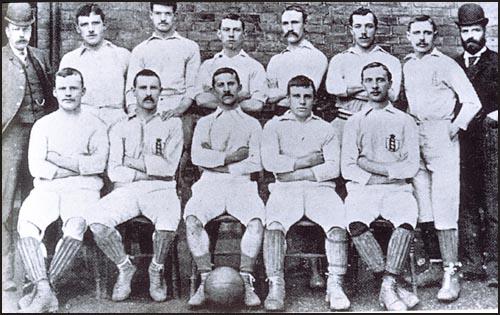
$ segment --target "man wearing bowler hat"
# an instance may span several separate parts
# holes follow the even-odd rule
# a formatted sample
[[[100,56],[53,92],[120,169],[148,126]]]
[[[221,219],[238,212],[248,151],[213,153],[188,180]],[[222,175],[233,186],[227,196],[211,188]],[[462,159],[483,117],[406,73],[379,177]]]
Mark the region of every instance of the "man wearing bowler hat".
[[[498,286],[498,265],[497,242],[498,225],[497,172],[497,151],[493,153],[487,151],[487,141],[497,141],[497,121],[490,117],[498,112],[498,54],[486,47],[486,26],[489,20],[485,16],[483,9],[477,4],[469,3],[461,6],[458,11],[458,19],[456,23],[459,28],[464,53],[454,58],[464,70],[475,89],[482,104],[482,109],[471,122],[468,129],[460,134],[461,150],[461,203],[459,221],[459,237],[461,244],[464,276],[469,279],[473,278],[488,279],[488,284],[492,286]],[[481,236],[480,231],[483,226],[486,232]],[[480,208],[484,209],[484,214],[481,219]],[[494,166],[493,170],[486,166]],[[494,185],[488,185],[489,181]]]
[[[13,232],[15,224],[13,207],[17,188],[22,184],[22,195],[30,190],[29,184],[32,179],[29,175],[26,162],[29,136],[33,123],[52,110],[56,102],[53,102],[51,81],[49,76],[50,66],[48,56],[39,49],[28,46],[31,37],[32,25],[35,19],[31,6],[27,3],[10,3],[7,7],[5,19],[7,23],[5,30],[9,43],[2,48],[2,259],[2,284],[3,290],[15,290],[16,286],[12,279],[14,263]]]

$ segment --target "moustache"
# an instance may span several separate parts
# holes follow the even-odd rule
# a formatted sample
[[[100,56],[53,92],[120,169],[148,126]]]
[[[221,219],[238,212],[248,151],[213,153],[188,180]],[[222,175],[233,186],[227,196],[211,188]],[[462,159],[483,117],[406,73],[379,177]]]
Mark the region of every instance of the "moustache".
[[[16,44],[26,44],[29,42],[26,40],[23,39],[16,41]]]
[[[482,44],[479,42],[481,41],[478,41],[472,38],[469,39],[464,42],[467,44],[468,44],[472,43],[478,45]]]
[[[149,96],[145,98],[144,97],[144,101],[149,101],[154,102],[153,98]]]
[[[284,36],[284,37],[288,37],[289,35],[293,35],[297,37],[299,37],[299,35],[295,32],[292,30],[288,31]]]
[[[227,93],[224,93],[222,97],[227,97],[225,96],[231,97],[235,96],[231,93],[229,92],[225,92]]]

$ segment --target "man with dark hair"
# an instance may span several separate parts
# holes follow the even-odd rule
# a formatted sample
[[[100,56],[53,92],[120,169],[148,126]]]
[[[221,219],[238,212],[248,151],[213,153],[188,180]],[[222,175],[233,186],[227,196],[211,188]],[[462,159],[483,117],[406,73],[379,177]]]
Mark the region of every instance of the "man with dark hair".
[[[305,37],[305,26],[307,18],[307,14],[303,8],[297,5],[292,5],[285,8],[281,16],[281,25],[283,36],[287,41],[287,45],[286,49],[272,57],[267,67],[267,79],[269,91],[268,103],[277,103],[276,114],[280,115],[288,110],[287,93],[287,85],[290,79],[298,75],[304,75],[312,79],[316,90],[319,89],[328,65],[328,61],[325,55],[311,44]]]
[[[434,40],[437,35],[435,23],[429,16],[424,15],[415,17],[410,21],[407,36],[415,52],[405,57],[406,62],[403,68],[405,93],[408,100],[408,113],[413,116],[418,125],[421,156],[420,170],[412,180],[419,209],[418,222],[424,227],[437,229],[437,233],[444,270],[442,286],[437,295],[438,300],[445,302],[456,300],[460,292],[460,264],[458,256],[458,225],[460,185],[459,146],[458,131],[467,130],[469,123],[481,108],[481,103],[472,85],[463,70],[450,58],[446,56],[434,47]],[[454,111],[457,101],[462,105],[459,113],[455,115]]]
[[[48,55],[40,49],[29,46],[32,33],[32,25],[35,20],[34,13],[29,3],[8,3],[5,18],[6,22],[5,33],[9,43],[2,48],[2,208],[2,289],[10,292],[17,289],[13,280],[14,272],[14,260],[15,246],[13,236],[17,212],[14,208],[15,204],[16,193],[20,192],[21,202],[30,191],[32,179],[27,168],[27,156],[29,137],[33,123],[57,107],[52,95],[52,75]]]
[[[104,13],[97,3],[82,5],[77,11],[75,25],[77,33],[81,36],[83,43],[80,47],[65,54],[61,60],[59,68],[71,67],[80,71],[84,77],[86,84],[86,93],[82,100],[82,110],[88,111],[102,120],[109,127],[126,116],[124,109],[125,101],[125,81],[130,54],[127,49],[114,45],[103,37],[107,27]]]
[[[85,91],[83,77],[77,69],[65,68],[57,72],[54,93],[59,103],[59,110],[44,117],[35,123],[30,137],[28,158],[30,170],[34,179],[34,188],[23,203],[19,213],[18,230],[19,235],[18,248],[24,267],[29,279],[34,285],[33,292],[20,299],[19,306],[24,313],[53,312],[58,310],[58,300],[51,287],[55,285],[72,262],[81,246],[87,223],[98,200],[103,182],[100,176],[104,171],[108,155],[108,139],[104,123],[94,116],[81,110],[81,99]],[[48,272],[45,263],[46,251],[42,241],[46,228],[60,217],[63,223],[62,228],[63,236],[58,242]]]
[[[265,212],[264,205],[258,194],[257,183],[250,180],[250,174],[262,170],[260,151],[260,144],[262,128],[258,120],[244,113],[240,107],[238,95],[242,88],[237,71],[231,68],[220,68],[213,73],[213,89],[218,98],[218,107],[215,112],[200,119],[195,128],[191,152],[193,163],[203,169],[201,177],[192,187],[192,196],[186,204],[184,216],[186,227],[187,243],[201,276],[201,282],[196,292],[187,303],[192,307],[200,306],[205,303],[204,287],[206,278],[212,269],[208,235],[204,227],[211,220],[226,213],[240,221],[246,228],[241,240],[240,273],[245,283],[245,294],[244,301],[246,306],[259,306],[261,301],[254,291],[253,283],[255,280],[252,275],[262,243]]]
[[[400,61],[375,43],[375,39],[378,23],[376,15],[369,9],[361,7],[351,13],[349,18],[350,30],[354,40],[354,46],[334,56],[330,61],[325,84],[328,92],[336,97],[336,106],[339,110],[339,114],[332,124],[339,136],[342,136],[343,128],[345,121],[350,115],[363,109],[367,106],[368,96],[360,81],[361,69],[366,65],[372,62],[380,62],[387,65],[393,75],[392,81],[393,83],[389,92],[389,97],[392,102],[398,101],[401,84],[402,71]]]
[[[361,71],[361,80],[369,99],[366,107],[349,118],[345,125],[341,157],[341,168],[343,176],[348,180],[347,187],[348,194],[345,201],[346,217],[353,242],[361,258],[374,273],[383,275],[379,298],[380,303],[389,311],[404,311],[415,306],[419,301],[417,296],[403,289],[398,283],[409,249],[418,214],[418,210],[412,187],[407,181],[417,174],[419,162],[418,135],[415,123],[410,116],[394,107],[389,100],[389,93],[392,82],[390,72],[386,66],[375,61],[363,67]],[[369,228],[370,223],[380,217],[389,221],[395,226],[391,235],[385,259],[378,243]]]
[[[288,82],[287,91],[290,110],[281,116],[276,116],[265,125],[261,145],[263,166],[266,170],[275,174],[277,181],[269,187],[271,194],[266,206],[266,227],[264,239],[264,261],[269,283],[269,292],[265,302],[265,308],[270,311],[283,310],[285,294],[284,265],[286,250],[286,234],[290,227],[305,216],[322,227],[326,235],[325,246],[328,263],[328,277],[326,299],[330,304],[330,310],[347,310],[351,305],[342,288],[343,278],[347,269],[347,234],[345,228],[345,213],[343,203],[335,191],[334,179],[340,175],[340,143],[331,126],[326,122],[312,113],[316,92],[314,82],[306,76],[296,76]]]
[[[112,301],[121,301],[127,299],[131,292],[131,282],[136,269],[125,252],[119,232],[114,227],[142,214],[151,220],[155,226],[153,237],[153,249],[154,255],[149,266],[150,296],[157,302],[163,302],[168,295],[164,280],[164,263],[171,244],[175,236],[181,213],[179,199],[176,193],[176,184],[174,176],[178,166],[183,144],[182,123],[179,118],[173,118],[163,121],[156,110],[161,89],[160,76],[151,70],[145,69],[137,73],[133,80],[134,90],[138,105],[134,115],[114,125],[109,132],[110,146],[110,153],[107,172],[116,189],[100,200],[90,226],[97,244],[101,249],[118,267],[119,275],[113,290]]]
[[[475,89],[482,104],[482,109],[470,123],[468,130],[459,134],[461,145],[461,195],[459,225],[459,238],[461,242],[461,258],[464,265],[462,269],[466,278],[483,277],[487,276],[489,285],[498,287],[498,203],[497,199],[498,185],[494,184],[490,188],[487,182],[497,183],[498,169],[486,169],[488,161],[497,160],[497,152],[486,152],[487,141],[497,141],[496,131],[498,127],[498,121],[487,116],[497,115],[499,102],[498,91],[498,54],[486,47],[486,26],[489,20],[484,16],[484,12],[480,5],[472,3],[462,5],[459,9],[457,25],[459,29],[464,53],[456,57],[455,61],[463,68]],[[480,231],[484,226],[486,231],[483,238]],[[479,208],[485,211],[482,219]],[[495,195],[488,199],[487,193]],[[482,252],[487,253],[483,261]],[[487,200],[496,201],[491,204]]]
[[[222,18],[217,33],[218,38],[222,41],[223,50],[210,59],[204,61],[199,70],[196,82],[196,103],[200,106],[213,109],[217,108],[217,97],[214,92],[211,84],[213,73],[218,69],[222,67],[231,67],[237,71],[241,80],[242,89],[239,93],[239,105],[244,111],[253,112],[259,112],[263,107],[267,98],[267,87],[265,69],[259,62],[248,55],[242,48],[244,41],[245,27],[244,22],[239,15],[233,13],[229,13]]]

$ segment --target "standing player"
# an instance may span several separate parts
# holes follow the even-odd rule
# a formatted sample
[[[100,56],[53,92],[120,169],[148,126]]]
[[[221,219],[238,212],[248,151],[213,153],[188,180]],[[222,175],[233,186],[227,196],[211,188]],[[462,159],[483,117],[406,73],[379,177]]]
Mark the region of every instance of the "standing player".
[[[380,303],[389,311],[404,311],[415,306],[419,301],[415,295],[403,289],[397,282],[408,254],[414,228],[417,222],[418,210],[412,187],[407,181],[417,173],[419,160],[418,135],[415,123],[410,116],[397,109],[390,103],[388,95],[392,81],[392,76],[386,65],[375,62],[367,65],[362,69],[361,76],[362,83],[369,97],[368,107],[351,116],[345,125],[341,157],[341,168],[343,176],[348,180],[347,187],[348,194],[345,203],[347,220],[354,245],[363,260],[372,271],[383,275],[379,298]],[[391,235],[385,259],[378,243],[369,228],[370,223],[379,217],[388,220],[395,227]]]
[[[192,147],[192,163],[204,169],[201,177],[192,187],[193,194],[186,205],[184,214],[188,246],[201,274],[201,284],[188,303],[191,306],[200,306],[205,302],[204,287],[206,278],[212,269],[208,235],[204,227],[209,221],[225,213],[229,214],[239,220],[246,228],[241,240],[240,272],[245,284],[245,296],[244,301],[247,306],[258,306],[261,302],[253,287],[253,272],[257,256],[261,249],[263,234],[263,222],[265,215],[264,205],[257,192],[257,183],[250,181],[250,174],[261,171],[260,143],[262,130],[260,123],[254,118],[244,113],[240,107],[238,95],[242,88],[238,73],[233,68],[220,68],[213,74],[212,87],[219,100],[219,107],[215,112],[200,119],[195,129]]]
[[[90,226],[97,244],[101,249],[118,267],[119,275],[113,290],[112,301],[121,301],[127,299],[131,292],[131,282],[136,269],[125,252],[120,234],[114,227],[141,214],[149,218],[155,226],[153,237],[153,248],[154,254],[149,267],[150,295],[156,302],[165,301],[167,292],[163,274],[165,260],[180,220],[180,202],[176,193],[176,183],[174,178],[182,150],[182,124],[179,118],[171,118],[165,121],[160,118],[157,109],[158,99],[161,92],[161,82],[159,76],[151,70],[143,69],[135,76],[133,83],[137,104],[135,115],[114,125],[110,131],[110,155],[108,165],[108,175],[116,188],[98,203],[95,218]]]
[[[277,181],[269,187],[271,194],[266,207],[266,227],[264,241],[264,261],[269,282],[269,293],[265,301],[266,310],[283,310],[285,297],[284,262],[286,251],[286,231],[304,216],[320,225],[326,234],[325,245],[328,264],[328,276],[326,300],[330,302],[330,310],[345,310],[350,307],[350,303],[342,288],[343,278],[347,269],[347,234],[345,228],[345,215],[343,203],[335,191],[335,184],[332,180],[340,175],[340,143],[331,126],[326,122],[312,113],[316,92],[313,81],[305,76],[296,76],[289,81],[287,91],[290,110],[281,116],[276,116],[264,126],[262,141],[262,158],[265,169],[276,174]]]
[[[421,158],[420,169],[413,181],[415,193],[419,208],[419,223],[434,222],[437,232],[444,270],[442,286],[437,295],[438,300],[448,302],[458,299],[460,289],[460,280],[459,269],[461,265],[458,259],[458,224],[460,184],[459,149],[458,132],[466,129],[472,119],[481,108],[481,103],[471,83],[459,65],[434,47],[434,40],[437,33],[435,23],[428,15],[413,17],[408,26],[407,36],[415,52],[406,57],[403,69],[405,90],[408,101],[408,112],[417,122],[419,133]],[[454,109],[457,101],[462,104],[459,113],[454,118]]]

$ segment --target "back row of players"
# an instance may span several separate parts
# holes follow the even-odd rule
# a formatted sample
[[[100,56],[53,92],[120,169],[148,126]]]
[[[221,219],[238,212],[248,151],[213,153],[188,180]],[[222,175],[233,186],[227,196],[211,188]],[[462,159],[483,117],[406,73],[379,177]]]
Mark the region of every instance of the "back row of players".
[[[99,246],[118,267],[119,275],[113,291],[113,301],[128,299],[131,281],[136,269],[126,254],[115,226],[140,214],[147,216],[156,225],[153,240],[154,256],[149,268],[151,297],[156,301],[166,300],[166,288],[163,282],[163,264],[180,219],[180,204],[176,194],[174,177],[184,145],[190,147],[192,162],[204,170],[184,211],[188,244],[201,275],[201,285],[188,304],[196,307],[204,303],[204,282],[211,268],[208,240],[204,225],[226,211],[247,227],[241,242],[241,273],[245,283],[245,303],[249,306],[260,305],[260,300],[253,290],[253,267],[263,242],[264,260],[270,285],[265,307],[269,310],[284,310],[284,272],[285,236],[288,229],[305,215],[323,227],[327,237],[325,243],[328,262],[327,299],[332,310],[349,309],[350,303],[342,288],[342,280],[347,268],[347,228],[360,255],[374,272],[384,272],[379,301],[389,310],[405,310],[416,305],[419,299],[397,283],[416,223],[435,221],[445,270],[438,300],[453,301],[460,295],[457,228],[459,192],[459,149],[457,136],[481,109],[481,102],[464,72],[457,64],[433,47],[437,28],[429,16],[418,16],[408,24],[408,37],[415,51],[407,57],[403,72],[398,60],[373,43],[377,25],[376,15],[362,7],[352,13],[349,20],[356,45],[331,59],[329,68],[325,56],[304,38],[305,11],[297,6],[287,7],[282,15],[283,33],[289,43],[287,49],[272,58],[266,73],[261,65],[242,50],[244,23],[237,15],[228,15],[222,19],[218,33],[225,49],[201,65],[198,45],[175,32],[176,3],[151,3],[150,15],[156,32],[130,53],[103,39],[105,15],[97,5],[84,5],[77,12],[77,28],[85,44],[64,56],[57,74],[55,93],[60,109],[35,123],[30,138],[29,161],[35,187],[21,207],[18,229],[20,235],[19,248],[27,273],[36,286],[19,304],[23,310],[40,311],[57,309],[57,299],[50,287],[75,257],[88,224]],[[312,113],[314,98],[327,69],[326,90],[337,96],[337,105],[349,119],[335,119],[330,125]],[[45,228],[60,216],[63,220],[63,234],[47,274],[41,244]],[[367,225],[380,215],[394,223],[386,260]],[[265,207],[257,192],[256,183],[250,181],[249,174],[261,170],[262,166],[276,176],[277,182],[270,186],[271,195]],[[258,121],[244,112],[261,110],[266,101],[285,108],[262,129]],[[194,101],[200,106],[217,109],[199,120],[191,140],[192,123],[184,113]],[[410,116],[390,104],[399,98],[402,72]],[[347,183],[348,196],[344,203],[335,192],[334,179],[340,176],[340,169]],[[107,163],[107,175],[114,184],[114,191],[99,200],[102,181],[98,175],[104,172]],[[463,106],[455,117],[454,112],[456,100]]]

